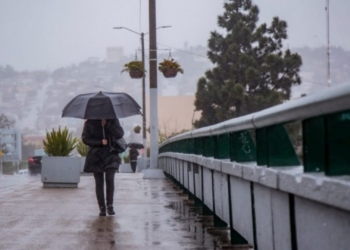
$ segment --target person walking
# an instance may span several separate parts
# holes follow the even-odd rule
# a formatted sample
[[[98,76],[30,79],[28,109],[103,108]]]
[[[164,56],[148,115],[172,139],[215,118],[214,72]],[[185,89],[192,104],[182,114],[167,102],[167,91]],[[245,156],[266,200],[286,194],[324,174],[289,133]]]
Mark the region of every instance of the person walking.
[[[133,172],[134,173],[136,172],[137,162],[137,158],[139,154],[138,150],[135,148],[130,148],[129,151],[130,164]]]
[[[121,160],[118,154],[114,151],[112,151],[109,142],[110,138],[113,137],[117,139],[124,137],[124,131],[120,124],[118,119],[113,120],[87,120],[84,125],[82,136],[82,140],[89,148],[84,167],[84,172],[94,174],[96,196],[100,211],[99,216],[106,216],[106,211],[110,216],[115,214],[113,206],[114,188],[114,178],[116,171],[118,171]],[[104,185],[104,181],[106,184],[106,202],[105,204]]]

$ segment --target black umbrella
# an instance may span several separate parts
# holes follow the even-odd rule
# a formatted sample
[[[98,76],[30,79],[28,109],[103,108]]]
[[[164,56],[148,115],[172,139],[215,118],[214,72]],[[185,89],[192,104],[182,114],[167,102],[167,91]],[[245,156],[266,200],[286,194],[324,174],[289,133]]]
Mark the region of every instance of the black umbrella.
[[[141,108],[135,100],[129,95],[125,93],[102,92],[95,93],[81,94],[73,98],[64,108],[62,112],[62,117],[69,117],[85,119],[110,119],[123,118],[135,115],[141,114],[140,110]]]
[[[128,143],[128,147],[130,148],[139,149],[143,149],[144,148],[143,144],[139,143]]]

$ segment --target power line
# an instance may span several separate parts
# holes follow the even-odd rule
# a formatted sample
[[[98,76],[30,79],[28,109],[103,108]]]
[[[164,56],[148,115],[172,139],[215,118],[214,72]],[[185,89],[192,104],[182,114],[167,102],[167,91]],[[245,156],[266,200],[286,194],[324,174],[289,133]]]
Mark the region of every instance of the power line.
[[[200,55],[192,52],[176,48],[166,45],[158,43],[157,44],[161,46],[166,47],[179,51],[189,54],[204,58],[207,58],[207,56]]]
[[[179,51],[189,54],[191,54],[199,57],[206,58],[208,57],[206,56],[200,55],[192,52],[176,48],[166,45],[158,43],[156,44],[164,47],[166,47]]]
[[[207,56],[200,55],[192,52],[176,48],[168,45],[162,44],[157,42],[157,46],[158,45],[172,49],[183,52],[189,54],[204,58],[208,59],[207,58]],[[149,42],[149,40],[145,39],[145,41]]]

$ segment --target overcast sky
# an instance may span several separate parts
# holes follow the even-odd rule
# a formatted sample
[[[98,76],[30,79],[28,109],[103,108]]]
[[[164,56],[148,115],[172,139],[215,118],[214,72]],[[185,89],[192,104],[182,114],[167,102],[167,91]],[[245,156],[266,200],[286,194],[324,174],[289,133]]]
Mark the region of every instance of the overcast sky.
[[[98,57],[104,60],[106,47],[113,46],[124,47],[126,54],[132,54],[139,46],[139,36],[124,30],[112,30],[113,26],[125,26],[136,31],[148,32],[148,0],[139,0],[0,0],[0,65],[10,64],[18,70],[48,69],[53,70],[59,67],[66,66],[83,61],[89,57]],[[166,48],[160,44],[182,49],[186,41],[191,46],[201,45],[206,46],[211,31],[217,29],[217,15],[222,14],[224,0],[157,0],[157,26],[172,25],[172,28],[157,30],[158,48]],[[326,44],[326,17],[325,6],[326,0],[254,0],[260,9],[260,21],[270,23],[273,16],[278,16],[288,22],[288,32],[289,38],[287,42],[290,48],[302,46],[321,46]],[[331,44],[350,50],[350,45],[350,1],[346,0],[331,1]]]

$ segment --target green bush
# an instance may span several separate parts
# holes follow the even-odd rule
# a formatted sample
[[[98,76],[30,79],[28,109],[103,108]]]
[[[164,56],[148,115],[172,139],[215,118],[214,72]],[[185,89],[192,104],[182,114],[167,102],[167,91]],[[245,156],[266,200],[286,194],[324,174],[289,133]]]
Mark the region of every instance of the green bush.
[[[77,150],[80,155],[84,157],[86,156],[88,151],[89,147],[80,140],[79,141],[77,145]]]
[[[130,163],[130,159],[129,155],[125,155],[121,158],[123,158],[124,163]]]
[[[43,141],[44,149],[45,153],[49,156],[69,156],[71,153],[76,147],[79,141],[79,139],[78,138],[74,138],[67,128],[66,127],[62,130],[60,126],[57,131],[53,128],[51,132],[46,131],[46,140]]]

